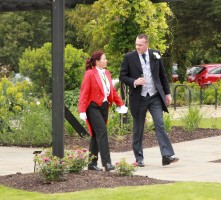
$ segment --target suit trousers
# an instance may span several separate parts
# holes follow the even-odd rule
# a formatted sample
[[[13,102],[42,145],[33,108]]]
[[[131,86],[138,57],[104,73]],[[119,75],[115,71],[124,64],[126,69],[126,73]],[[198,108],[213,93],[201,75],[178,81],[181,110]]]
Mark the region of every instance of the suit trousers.
[[[111,163],[109,147],[108,140],[106,122],[108,118],[108,102],[106,101],[107,102],[103,102],[101,106],[97,105],[95,102],[91,102],[86,112],[88,120],[92,128],[93,134],[91,137],[89,149],[91,155],[95,156],[96,157],[92,159],[92,161],[91,165],[97,165],[98,158],[98,154],[100,151],[101,161],[104,167],[107,163]]]
[[[142,142],[143,138],[144,124],[145,124],[146,116],[147,111],[149,111],[152,117],[154,124],[156,135],[162,156],[170,156],[174,155],[174,151],[170,141],[164,127],[162,101],[160,96],[158,92],[152,96],[147,95],[146,97],[141,97],[140,102],[138,115],[137,116],[133,118],[133,150],[136,160],[137,161],[142,160],[144,159],[143,152]]]

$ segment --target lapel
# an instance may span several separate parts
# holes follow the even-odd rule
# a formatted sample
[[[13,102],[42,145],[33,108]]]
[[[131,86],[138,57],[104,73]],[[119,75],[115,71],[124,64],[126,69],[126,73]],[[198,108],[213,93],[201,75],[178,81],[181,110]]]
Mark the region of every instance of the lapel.
[[[140,72],[140,74],[143,74],[143,71],[140,60],[139,55],[137,51],[135,51],[134,58],[135,61],[137,65],[136,65],[138,69]]]
[[[148,49],[149,54],[150,64],[151,71],[153,74],[155,62],[153,55],[153,50],[152,49]]]
[[[92,69],[96,82],[98,85],[102,93],[104,94],[104,91],[101,79],[97,69],[94,67]]]

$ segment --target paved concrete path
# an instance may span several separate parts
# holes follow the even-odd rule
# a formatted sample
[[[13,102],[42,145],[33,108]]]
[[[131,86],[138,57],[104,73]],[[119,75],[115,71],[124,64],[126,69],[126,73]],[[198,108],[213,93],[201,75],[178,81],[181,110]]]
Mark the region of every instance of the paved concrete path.
[[[196,140],[192,141],[173,144],[174,149],[176,153],[176,156],[181,159],[176,163],[171,164],[167,166],[162,166],[162,159],[160,153],[159,147],[144,149],[144,159],[146,166],[142,168],[138,168],[135,174],[147,176],[153,178],[164,180],[181,181],[189,181],[212,182],[217,182],[221,183],[221,136],[204,139]],[[118,161],[124,157],[127,161],[131,163],[135,161],[132,151],[128,152],[122,153],[112,153],[112,161]],[[220,162],[215,163],[212,161],[218,161],[216,160],[220,160]]]
[[[213,182],[217,182],[221,183],[221,162],[215,163],[211,161],[221,160],[221,136],[209,138],[173,144],[176,154],[180,158],[179,162],[166,166],[162,166],[162,159],[160,154],[159,147],[144,149],[145,162],[146,166],[142,168],[138,168],[135,174],[163,180],[182,181],[190,181]],[[19,172],[22,173],[28,173],[34,171],[33,152],[41,149],[32,148],[4,147],[0,147],[0,175],[14,174]],[[121,158],[125,158],[127,162],[131,163],[135,162],[134,157],[132,150],[128,152],[116,153],[111,153],[112,163],[118,162]]]
[[[176,155],[176,156],[180,158],[179,162],[166,166],[162,166],[162,159],[160,154],[159,147],[144,149],[145,162],[146,166],[142,168],[138,168],[135,174],[140,175],[147,176],[153,178],[165,180],[182,181],[200,181],[217,182],[221,183],[221,136],[174,144],[173,145]],[[5,175],[19,173],[28,173],[34,171],[33,152],[36,150],[42,150],[39,148],[31,148],[9,147],[4,147],[0,146],[0,175]],[[135,162],[134,157],[132,150],[128,152],[118,153],[111,153],[112,161],[113,163],[118,162],[121,158],[125,158],[127,162],[131,163]],[[216,110],[214,106],[202,106],[201,111],[207,117],[221,117],[221,109],[220,105]],[[180,118],[187,109],[187,107],[178,108],[175,110],[170,108],[171,112],[174,114],[174,118]],[[215,163],[216,160],[220,160],[220,162]]]

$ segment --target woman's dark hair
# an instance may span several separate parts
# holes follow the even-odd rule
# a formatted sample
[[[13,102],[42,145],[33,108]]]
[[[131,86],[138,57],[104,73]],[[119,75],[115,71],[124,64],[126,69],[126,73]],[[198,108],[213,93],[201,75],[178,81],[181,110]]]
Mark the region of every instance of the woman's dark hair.
[[[88,58],[86,62],[86,70],[92,69],[92,68],[96,66],[96,61],[101,59],[101,56],[105,53],[101,51],[95,51],[94,53],[93,51],[91,58]]]

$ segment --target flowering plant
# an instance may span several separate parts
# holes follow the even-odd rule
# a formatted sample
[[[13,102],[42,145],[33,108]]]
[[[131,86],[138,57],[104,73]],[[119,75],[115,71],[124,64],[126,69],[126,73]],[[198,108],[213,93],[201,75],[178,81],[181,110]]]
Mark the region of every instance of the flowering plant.
[[[159,53],[157,52],[153,52],[154,58],[155,59],[160,59],[161,57]]]
[[[67,168],[65,162],[61,159],[57,157],[52,155],[52,153],[51,149],[46,149],[48,150],[43,150],[40,154],[36,154],[34,158],[34,162],[36,163],[36,171],[43,179],[45,183],[50,183],[54,181],[59,181],[64,179],[65,177],[65,173],[67,172]]]
[[[44,181],[46,183],[50,183],[54,181],[60,181],[66,179],[65,175],[68,173],[73,172],[79,172],[85,167],[89,164],[94,157],[93,156],[89,156],[89,152],[88,150],[84,148],[82,149],[65,151],[65,156],[61,159],[57,157],[52,155],[52,151],[51,148],[49,149],[43,150],[40,154],[36,154],[34,158],[34,161],[36,165],[36,171]]]
[[[89,156],[89,151],[86,149],[84,148],[79,150],[71,150],[67,152],[65,158],[64,156],[64,160],[67,166],[69,172],[80,172],[85,167],[89,164],[91,163],[91,161],[93,158]]]
[[[125,159],[126,158],[123,158],[119,161],[121,162],[114,163],[116,164],[116,168],[115,169],[118,174],[122,176],[132,176],[136,170],[138,166],[138,164],[139,163],[135,162],[132,164],[127,163]]]

